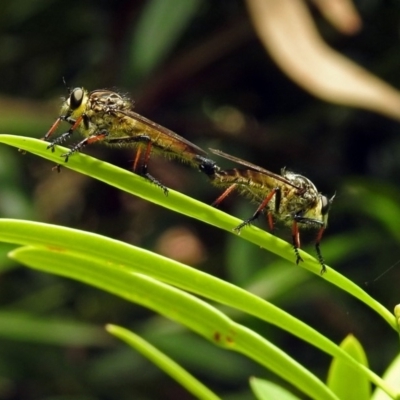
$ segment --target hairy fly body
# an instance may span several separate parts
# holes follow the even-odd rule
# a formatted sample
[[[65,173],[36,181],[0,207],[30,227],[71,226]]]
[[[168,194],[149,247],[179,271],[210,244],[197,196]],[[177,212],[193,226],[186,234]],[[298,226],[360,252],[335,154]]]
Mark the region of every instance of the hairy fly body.
[[[49,143],[48,147],[54,151],[55,146],[62,143],[77,129],[85,138],[75,145],[66,153],[62,155],[66,162],[73,153],[80,151],[87,145],[97,142],[102,142],[108,145],[135,147],[137,151],[133,166],[134,171],[161,187],[167,195],[168,189],[148,173],[148,163],[151,153],[155,152],[163,155],[168,158],[174,158],[195,167],[199,168],[206,156],[206,152],[184,138],[162,126],[132,111],[133,105],[132,101],[128,98],[115,92],[107,90],[96,90],[89,92],[79,87],[72,90],[62,105],[60,115],[42,140],[48,140],[63,120],[71,125],[70,129]]]
[[[253,215],[234,229],[238,232],[256,219],[261,213],[266,212],[270,229],[273,229],[274,220],[278,220],[291,227],[293,245],[296,256],[296,263],[303,261],[299,255],[300,241],[299,225],[317,230],[316,243],[316,249],[321,268],[321,274],[327,270],[320,249],[320,243],[323,233],[327,226],[329,209],[333,200],[319,193],[314,184],[307,177],[282,169],[281,176],[239,158],[229,155],[219,150],[209,149],[213,153],[246,167],[223,170],[215,165],[214,169],[210,167],[207,173],[212,183],[216,186],[226,189],[212,205],[218,206],[231,192],[236,191],[259,204]]]

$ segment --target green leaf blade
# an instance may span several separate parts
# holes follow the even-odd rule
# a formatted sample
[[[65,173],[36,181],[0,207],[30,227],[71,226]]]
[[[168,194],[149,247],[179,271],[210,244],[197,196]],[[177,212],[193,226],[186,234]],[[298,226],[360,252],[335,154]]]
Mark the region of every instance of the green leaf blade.
[[[363,371],[377,385],[382,386],[382,380],[371,371],[362,366],[328,339],[308,326],[277,307],[240,288],[204,273],[145,250],[94,234],[46,224],[15,220],[8,220],[2,219],[0,223],[0,240],[27,245],[45,246],[56,253],[73,252],[88,260],[92,259],[98,259],[106,262],[108,266],[116,271],[123,270],[145,274],[154,278],[249,313],[290,332],[333,356],[339,357],[350,363],[354,367]]]
[[[122,340],[152,362],[169,375],[184,387],[197,398],[208,400],[219,400],[220,398],[170,358],[142,338],[131,331],[119,326],[110,324],[105,327],[109,333]]]
[[[213,343],[226,349],[239,352],[251,358],[293,384],[311,397],[318,400],[337,399],[330,389],[309,371],[271,343],[249,329],[233,321],[225,315],[207,303],[187,293],[140,273],[133,273],[121,268],[117,269],[110,266],[107,260],[93,258],[66,250],[27,246],[14,250],[11,254],[12,258],[21,262],[33,268],[71,278],[89,284],[146,307],[182,324],[201,335]]]

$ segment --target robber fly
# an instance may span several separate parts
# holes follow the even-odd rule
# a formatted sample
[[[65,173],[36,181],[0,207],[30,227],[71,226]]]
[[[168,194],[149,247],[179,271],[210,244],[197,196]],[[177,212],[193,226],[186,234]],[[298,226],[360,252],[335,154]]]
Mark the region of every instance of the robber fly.
[[[206,165],[206,171],[213,184],[226,189],[212,205],[216,206],[231,193],[236,190],[242,194],[259,203],[258,207],[252,216],[236,227],[235,231],[239,233],[242,228],[248,225],[266,210],[270,229],[273,229],[274,218],[292,227],[292,238],[297,264],[302,260],[299,253],[300,243],[299,225],[318,229],[316,240],[316,249],[319,261],[322,267],[321,275],[327,270],[320,249],[320,243],[323,233],[327,226],[328,214],[334,196],[330,199],[318,192],[314,184],[307,177],[282,169],[281,176],[246,161],[227,154],[219,150],[211,149],[210,152],[247,167],[243,169],[236,169],[222,170],[218,166],[210,164]]]
[[[73,153],[80,151],[87,145],[97,142],[102,142],[110,145],[135,147],[137,151],[133,166],[133,170],[157,185],[163,189],[165,194],[169,193],[168,189],[148,173],[148,162],[152,152],[160,153],[169,158],[175,158],[196,167],[200,167],[206,152],[182,137],[162,126],[132,111],[133,103],[130,99],[115,92],[103,89],[88,92],[84,88],[78,87],[70,91],[68,98],[62,104],[60,115],[42,140],[47,140],[54,133],[61,122],[65,121],[71,125],[69,130],[50,142],[48,147],[54,151],[55,146],[64,142],[77,129],[85,138],[74,146],[66,153],[62,155],[66,162]]]

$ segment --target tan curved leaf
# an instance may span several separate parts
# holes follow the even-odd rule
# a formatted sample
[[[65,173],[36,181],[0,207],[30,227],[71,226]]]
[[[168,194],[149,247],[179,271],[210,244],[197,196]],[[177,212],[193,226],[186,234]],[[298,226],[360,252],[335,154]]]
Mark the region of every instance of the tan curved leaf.
[[[361,28],[362,23],[361,18],[351,0],[311,0],[316,5],[327,20],[341,32],[345,34],[353,34],[359,31]]]
[[[247,0],[248,8],[255,27],[262,42],[272,57],[286,74],[306,90],[318,97],[331,102],[375,111],[400,121],[400,92],[366,70],[326,45],[317,31],[315,24],[305,3],[301,0]]]

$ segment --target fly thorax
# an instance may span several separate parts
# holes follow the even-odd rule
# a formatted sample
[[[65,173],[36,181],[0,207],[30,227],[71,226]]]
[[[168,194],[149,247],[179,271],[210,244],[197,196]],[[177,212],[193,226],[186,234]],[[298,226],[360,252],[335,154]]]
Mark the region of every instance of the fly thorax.
[[[112,127],[115,122],[115,116],[111,114],[104,112],[89,112],[88,115],[89,120],[91,124],[95,126],[99,130],[107,130],[107,131]]]
[[[312,188],[308,187],[302,196],[306,202],[311,203],[316,203],[318,198],[318,192],[317,192]]]
[[[98,90],[91,93],[90,98],[90,107],[94,112],[107,113],[111,113],[114,111],[126,111],[132,109],[132,103],[127,99],[123,97],[117,93],[105,90]]]

